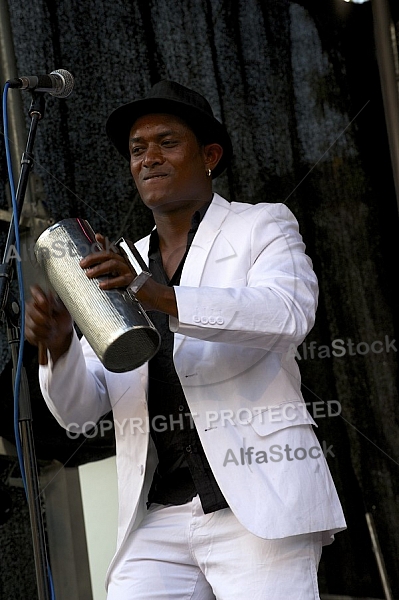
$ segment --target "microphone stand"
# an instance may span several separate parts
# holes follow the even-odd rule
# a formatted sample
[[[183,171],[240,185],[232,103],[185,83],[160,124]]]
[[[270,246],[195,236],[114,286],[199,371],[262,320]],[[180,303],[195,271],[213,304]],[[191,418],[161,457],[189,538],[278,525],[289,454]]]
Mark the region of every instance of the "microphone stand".
[[[32,417],[27,377],[24,367],[22,368],[19,395],[19,413],[18,418],[25,476],[27,497],[31,526],[38,596],[39,600],[50,600],[50,593],[48,564],[40,498],[40,492],[32,426]],[[11,220],[3,260],[0,266],[0,299],[1,319],[6,322],[8,342],[11,350],[13,366],[13,385],[16,376],[20,338],[20,307],[18,301],[10,291],[10,285],[15,271],[14,267],[15,255],[12,251],[16,240],[13,215]],[[25,151],[22,156],[21,163],[21,169],[16,194],[18,224],[21,214],[30,171],[33,165],[33,146],[39,121],[43,118],[45,105],[43,93],[32,92],[32,102],[29,111],[31,123]],[[8,259],[13,256],[12,260]]]

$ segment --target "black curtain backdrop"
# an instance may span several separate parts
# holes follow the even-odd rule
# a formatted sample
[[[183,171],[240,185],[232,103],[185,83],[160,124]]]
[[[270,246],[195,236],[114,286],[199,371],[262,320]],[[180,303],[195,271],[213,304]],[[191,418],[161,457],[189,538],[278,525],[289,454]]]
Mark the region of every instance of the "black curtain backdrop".
[[[142,95],[157,81],[167,77],[204,93],[232,136],[234,155],[230,169],[215,182],[214,189],[231,200],[250,202],[284,202],[296,215],[321,285],[317,323],[297,354],[303,378],[303,394],[318,425],[317,434],[323,447],[344,507],[349,529],[324,551],[320,567],[320,588],[323,593],[384,598],[364,514],[373,513],[393,595],[399,597],[398,435],[396,277],[398,218],[374,42],[371,4],[348,4],[340,0],[179,0],[113,0],[35,0],[27,7],[16,0],[8,0],[18,68],[16,76],[51,72],[56,68],[68,69],[75,77],[75,90],[68,100],[46,97],[46,113],[36,139],[34,172],[42,181],[48,213],[55,220],[77,215],[88,219],[94,228],[113,238],[122,234],[134,241],[148,232],[153,220],[136,195],[127,165],[108,142],[104,129],[107,116],[116,106]],[[45,409],[37,385],[37,354],[27,348],[26,359],[36,420],[34,424],[40,460],[57,459],[75,465],[113,454],[113,435],[74,441],[68,439]],[[17,574],[10,585],[10,564],[19,572],[20,566],[12,552],[13,526],[0,524],[1,537],[0,597],[9,600],[22,597],[16,590]],[[10,365],[4,329],[2,333],[2,381],[7,393],[1,409],[0,434],[12,440],[12,392],[9,385]],[[4,147],[1,139],[1,206],[7,207]],[[23,95],[26,116],[31,95]],[[397,8],[392,2],[393,18],[398,22]],[[2,224],[3,243],[8,225]]]

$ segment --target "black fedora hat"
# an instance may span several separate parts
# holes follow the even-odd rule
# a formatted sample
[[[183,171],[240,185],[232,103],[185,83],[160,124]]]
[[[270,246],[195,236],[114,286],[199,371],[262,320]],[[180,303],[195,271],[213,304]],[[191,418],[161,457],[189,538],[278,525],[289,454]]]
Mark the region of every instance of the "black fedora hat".
[[[112,112],[106,123],[106,133],[121,155],[130,161],[129,142],[129,135],[131,127],[138,118],[144,115],[152,113],[164,113],[176,115],[184,120],[203,144],[212,143],[219,143],[223,149],[222,157],[212,174],[213,178],[217,177],[225,170],[232,156],[232,146],[230,138],[224,127],[214,116],[210,104],[202,95],[176,82],[168,80],[162,80],[153,86],[144,98],[133,101],[121,106]]]

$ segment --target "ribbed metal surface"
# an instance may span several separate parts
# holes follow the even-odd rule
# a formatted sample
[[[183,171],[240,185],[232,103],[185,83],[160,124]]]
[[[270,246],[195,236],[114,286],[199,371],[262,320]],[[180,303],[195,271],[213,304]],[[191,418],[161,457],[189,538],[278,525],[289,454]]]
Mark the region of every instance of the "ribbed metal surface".
[[[98,357],[107,369],[114,372],[124,372],[136,368],[151,358],[158,351],[160,336],[138,302],[130,297],[125,291],[118,289],[106,291],[99,288],[100,279],[89,279],[78,262],[93,251],[95,243],[94,235],[86,220],[70,218],[59,222],[49,228],[39,237],[35,246],[35,253],[38,261],[44,270],[49,282],[61,299]]]

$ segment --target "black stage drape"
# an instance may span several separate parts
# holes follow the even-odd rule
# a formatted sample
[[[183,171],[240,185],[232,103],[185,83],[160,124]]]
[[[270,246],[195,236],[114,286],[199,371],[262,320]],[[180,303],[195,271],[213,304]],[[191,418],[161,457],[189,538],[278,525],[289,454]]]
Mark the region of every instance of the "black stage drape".
[[[35,147],[35,173],[42,181],[48,213],[55,220],[77,215],[88,219],[94,228],[113,238],[122,234],[134,240],[147,233],[153,222],[137,196],[126,163],[109,144],[103,128],[110,110],[140,95],[161,78],[170,78],[201,91],[210,101],[217,117],[224,121],[233,141],[234,155],[230,169],[215,182],[215,190],[230,199],[249,202],[284,202],[295,212],[321,285],[317,324],[297,353],[303,377],[303,394],[318,425],[317,434],[325,452],[347,515],[348,530],[324,551],[320,569],[320,586],[323,593],[382,598],[383,594],[365,520],[366,511],[373,514],[393,593],[399,598],[398,433],[397,368],[396,263],[398,232],[397,210],[374,45],[371,3],[349,4],[335,0],[146,0],[106,2],[102,0],[34,0],[28,7],[15,0],[8,0],[18,68],[16,76],[51,72],[54,68],[64,68],[75,74],[75,91],[69,99],[46,98],[46,116],[40,125]],[[75,446],[48,416],[36,385],[36,356],[27,350],[27,366],[38,416],[35,432],[41,459],[66,461]],[[99,459],[113,452],[113,438],[92,440],[74,456],[75,463]],[[0,435],[10,436],[10,390],[2,410]],[[2,336],[2,380],[8,380],[9,362],[4,332]],[[4,148],[2,144],[0,200],[6,208]],[[28,93],[23,98],[26,116],[30,101]],[[3,239],[8,226],[3,222],[1,233]]]

